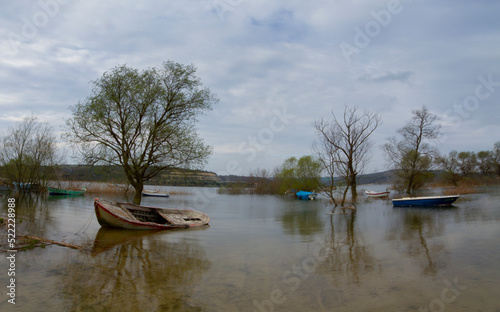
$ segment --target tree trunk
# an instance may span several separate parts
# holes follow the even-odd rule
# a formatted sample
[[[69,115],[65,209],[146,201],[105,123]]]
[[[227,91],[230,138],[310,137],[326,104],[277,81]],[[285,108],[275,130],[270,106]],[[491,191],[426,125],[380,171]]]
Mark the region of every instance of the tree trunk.
[[[347,184],[346,188],[343,193],[343,197],[342,199],[341,206],[344,206],[345,201],[347,192],[348,192],[349,188],[349,184]]]
[[[355,176],[351,176],[350,187],[351,187],[351,191],[352,201],[355,202],[356,202],[357,198],[357,193],[356,178]]]
[[[134,204],[140,205],[142,197],[143,186],[143,182],[141,181],[142,182],[135,184],[137,185],[133,185],[135,190],[135,193],[133,201]]]
[[[411,174],[408,181],[408,184],[406,192],[409,195],[411,195],[411,192],[413,188],[413,174]]]
[[[134,204],[140,205],[142,197],[142,193],[144,184],[144,175],[140,173],[135,172],[135,173],[128,167],[124,167],[127,178],[132,186],[135,190],[135,193],[133,201]]]

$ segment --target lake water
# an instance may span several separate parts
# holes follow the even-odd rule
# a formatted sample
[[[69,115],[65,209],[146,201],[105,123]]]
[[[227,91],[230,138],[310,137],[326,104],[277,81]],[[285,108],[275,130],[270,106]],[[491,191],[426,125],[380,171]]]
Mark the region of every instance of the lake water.
[[[390,200],[362,199],[357,205],[357,212],[328,214],[331,210],[326,201],[300,201],[287,197],[252,195],[220,195],[212,188],[167,188],[188,193],[167,198],[144,198],[142,204],[151,206],[191,208],[208,213],[211,218],[210,226],[201,229],[179,230],[150,233],[103,229],[98,224],[93,211],[93,197],[66,197],[17,202],[18,231],[59,241],[87,246],[89,253],[54,245],[16,253],[16,306],[7,302],[8,266],[7,253],[0,254],[1,291],[0,311],[367,311],[500,311],[499,283],[500,277],[500,192],[494,188],[483,193],[462,196],[453,207],[444,209],[394,208]],[[7,197],[4,193],[1,199],[0,215],[5,216],[7,212]],[[366,187],[376,190],[378,186]]]

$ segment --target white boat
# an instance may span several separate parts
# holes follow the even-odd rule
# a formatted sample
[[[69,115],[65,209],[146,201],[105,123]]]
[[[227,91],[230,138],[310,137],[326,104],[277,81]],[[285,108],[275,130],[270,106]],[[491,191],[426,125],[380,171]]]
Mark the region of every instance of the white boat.
[[[170,194],[157,191],[147,190],[143,190],[142,193],[143,196],[163,197],[169,197],[169,195]]]
[[[390,194],[390,192],[388,191],[379,192],[373,191],[365,191],[365,194],[370,197],[375,198],[384,198],[389,196]]]

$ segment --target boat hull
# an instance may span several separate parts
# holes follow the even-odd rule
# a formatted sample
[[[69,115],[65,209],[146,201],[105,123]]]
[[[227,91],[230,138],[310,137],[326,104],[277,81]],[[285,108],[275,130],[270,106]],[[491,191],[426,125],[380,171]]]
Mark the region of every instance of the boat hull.
[[[390,194],[390,192],[389,191],[379,192],[369,191],[365,191],[365,193],[368,197],[375,198],[385,198],[389,196]]]
[[[116,228],[134,230],[160,230],[186,228],[207,225],[211,219],[205,214],[195,210],[179,209],[163,209],[152,207],[146,207],[125,203],[112,203],[95,199],[94,204],[96,217],[100,225],[104,227]],[[119,205],[126,205],[140,209],[145,213],[152,214],[160,214],[168,219],[163,219],[165,223],[139,221],[131,212]]]
[[[393,199],[393,206],[396,207],[421,206],[422,207],[436,207],[449,206],[453,204],[459,197],[459,195],[453,195],[449,196],[437,196],[421,197],[409,198]]]
[[[312,200],[316,199],[317,195],[317,194],[313,192],[300,191],[296,193],[296,197],[301,200]]]
[[[143,196],[158,197],[169,197],[169,194],[167,193],[163,193],[155,191],[143,191],[142,194]]]

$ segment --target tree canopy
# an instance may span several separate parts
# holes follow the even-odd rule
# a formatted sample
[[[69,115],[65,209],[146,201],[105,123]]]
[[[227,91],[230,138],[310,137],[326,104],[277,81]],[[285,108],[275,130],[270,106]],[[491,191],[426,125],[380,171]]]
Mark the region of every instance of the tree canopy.
[[[44,186],[48,179],[53,178],[53,168],[59,161],[57,153],[56,141],[51,128],[46,122],[39,122],[35,116],[30,116],[19,122],[15,128],[9,128],[8,134],[3,137],[0,143],[0,175],[4,183],[11,186],[15,183],[19,190],[31,190],[31,186],[36,185]]]
[[[279,192],[283,194],[284,192],[292,189],[298,191],[300,190],[305,191],[313,191],[319,187],[321,176],[321,165],[318,160],[311,156],[304,156],[299,159],[292,157],[285,160],[282,165],[277,171],[275,178],[279,183],[280,187]]]
[[[71,108],[73,115],[67,122],[69,130],[67,134],[70,141],[78,146],[85,164],[104,164],[119,165],[123,167],[128,180],[136,191],[134,202],[140,203],[144,182],[154,177],[163,170],[176,167],[183,168],[200,168],[213,150],[199,138],[195,128],[196,118],[199,114],[211,109],[213,104],[218,101],[208,88],[203,88],[200,79],[195,75],[196,69],[193,65],[183,65],[168,60],[161,67],[149,68],[141,71],[124,65],[118,66],[103,74],[101,78],[94,81],[91,95]]]

